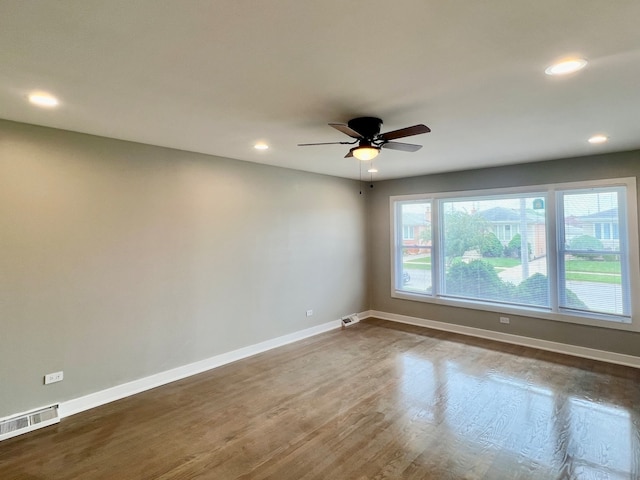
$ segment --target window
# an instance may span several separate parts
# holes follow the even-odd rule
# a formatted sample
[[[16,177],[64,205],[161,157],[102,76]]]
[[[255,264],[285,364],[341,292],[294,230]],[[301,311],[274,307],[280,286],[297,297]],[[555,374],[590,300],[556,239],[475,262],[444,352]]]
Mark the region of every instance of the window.
[[[432,246],[431,231],[431,202],[427,201],[413,202],[399,202],[397,214],[402,224],[403,239],[401,248],[398,249],[398,259],[397,265],[398,271],[397,280],[399,289],[408,291],[425,293],[429,291],[431,286],[431,250]],[[411,224],[412,234],[408,242],[406,235],[407,224]]]
[[[512,236],[511,231],[511,225],[504,225],[504,233],[503,240],[507,241],[510,240],[511,240]]]
[[[539,272],[546,274],[546,219],[543,210],[533,210],[534,200],[546,197],[544,192],[523,195],[507,195],[493,196],[487,199],[477,198],[446,199],[441,201],[442,214],[440,218],[443,227],[441,239],[444,273],[444,279],[440,293],[444,297],[453,297],[513,304],[548,306],[548,282],[546,276],[533,276]],[[496,240],[492,232],[496,224],[502,226],[504,243]],[[513,233],[516,221],[520,221],[517,235]]]
[[[406,240],[413,240],[414,236],[414,227],[412,226],[404,225],[403,228],[403,239]]]
[[[626,219],[620,217],[621,205],[625,203],[625,187],[606,187],[587,190],[567,190],[558,192],[558,205],[561,213],[560,232],[564,239],[560,244],[558,254],[560,278],[559,287],[560,296],[559,307],[563,309],[572,309],[630,317],[629,278],[627,271],[621,267],[628,262],[627,245],[619,240],[619,226],[626,230]],[[568,219],[582,229],[582,234],[569,239],[566,234]],[[614,236],[613,224],[617,227]],[[594,229],[595,236],[590,235]]]
[[[462,305],[499,312],[529,314],[542,318],[618,328],[640,330],[640,326],[633,322],[633,313],[639,313],[638,300],[632,298],[630,292],[638,290],[639,277],[635,178],[487,191],[392,197],[393,239],[392,297],[454,305]],[[409,242],[406,237],[407,227],[412,227],[414,235]]]
[[[508,243],[512,239],[514,235],[520,232],[518,224],[493,224],[491,228],[493,232],[500,241],[504,243]]]
[[[610,239],[618,240],[619,238],[618,223],[595,223],[595,235],[597,239],[604,240],[612,240]]]

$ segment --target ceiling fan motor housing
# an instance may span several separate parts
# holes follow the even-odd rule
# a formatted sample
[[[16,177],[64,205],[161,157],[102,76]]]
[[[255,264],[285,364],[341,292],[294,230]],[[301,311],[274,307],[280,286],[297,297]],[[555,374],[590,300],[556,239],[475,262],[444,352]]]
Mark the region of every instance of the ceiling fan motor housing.
[[[366,140],[373,141],[375,137],[379,134],[382,124],[383,123],[381,119],[374,117],[359,117],[348,121],[348,127],[362,135]]]

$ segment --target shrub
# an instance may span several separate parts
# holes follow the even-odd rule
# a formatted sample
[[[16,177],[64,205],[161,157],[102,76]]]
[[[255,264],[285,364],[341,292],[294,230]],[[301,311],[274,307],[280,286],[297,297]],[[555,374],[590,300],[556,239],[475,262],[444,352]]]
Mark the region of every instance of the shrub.
[[[584,310],[588,309],[587,305],[583,302],[580,299],[577,295],[569,289],[566,289],[566,303],[568,308],[572,308]]]
[[[504,253],[505,257],[510,257],[517,258],[521,257],[521,243],[522,241],[521,236],[518,232],[518,234],[514,235],[506,247],[505,246]],[[531,244],[527,242],[529,256],[531,256],[532,250]]]
[[[549,302],[549,294],[548,281],[546,276],[540,273],[536,273],[520,283],[516,289],[517,298],[525,304],[539,306],[548,306]],[[588,309],[587,305],[582,302],[578,296],[569,289],[566,289],[566,307],[577,309]]]
[[[602,242],[596,238],[588,235],[581,235],[571,240],[570,245],[571,250],[602,250],[603,246]],[[576,257],[590,260],[594,260],[600,256],[599,254],[579,253],[572,254]]]
[[[512,297],[514,286],[501,280],[493,266],[486,262],[481,260],[474,260],[468,263],[460,261],[453,264],[449,269],[446,275],[446,290],[447,294],[458,295],[462,295],[467,297],[505,301],[509,301]]]
[[[500,241],[494,233],[490,232],[483,235],[480,247],[480,251],[483,257],[498,257],[502,256],[503,251],[503,247]]]
[[[522,302],[529,305],[544,306],[548,306],[549,300],[549,291],[547,277],[539,273],[535,273],[535,274],[526,279],[517,286],[517,296]]]

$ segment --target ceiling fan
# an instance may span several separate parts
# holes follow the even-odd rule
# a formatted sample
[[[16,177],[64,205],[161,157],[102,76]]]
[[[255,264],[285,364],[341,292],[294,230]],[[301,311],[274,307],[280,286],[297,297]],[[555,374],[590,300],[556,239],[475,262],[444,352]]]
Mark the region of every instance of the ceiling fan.
[[[329,123],[330,126],[356,140],[352,141],[298,144],[298,146],[306,146],[340,144],[353,145],[357,143],[359,145],[350,149],[345,158],[354,157],[360,160],[371,160],[377,156],[381,148],[385,148],[408,152],[414,152],[423,147],[420,145],[391,141],[396,139],[431,132],[430,128],[422,124],[412,126],[380,134],[380,129],[383,122],[381,119],[373,117],[359,117],[348,121],[348,124],[338,123]]]

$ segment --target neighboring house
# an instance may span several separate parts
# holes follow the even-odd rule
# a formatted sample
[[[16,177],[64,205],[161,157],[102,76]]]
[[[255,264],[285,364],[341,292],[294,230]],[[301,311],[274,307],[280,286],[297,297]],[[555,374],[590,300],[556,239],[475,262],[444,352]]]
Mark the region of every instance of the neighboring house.
[[[573,215],[565,216],[564,225],[566,245],[570,245],[573,238],[587,234],[582,227],[579,217]]]
[[[521,233],[522,227],[522,218],[519,210],[502,207],[495,207],[490,209],[478,212],[478,214],[490,223],[492,231],[504,246],[507,246],[514,236]],[[531,246],[532,255],[536,258],[546,255],[546,232],[544,215],[532,210],[528,209],[525,211],[527,241]]]
[[[426,218],[430,213],[423,214],[419,213],[403,212],[402,217],[402,244],[408,246],[426,246],[431,244],[429,232],[431,223],[430,218]],[[427,250],[416,248],[410,248],[405,250],[405,253],[410,254],[427,253]]]
[[[581,228],[585,235],[589,235],[596,238],[602,242],[604,248],[610,250],[619,250],[619,236],[618,207],[610,209],[584,216],[576,217],[577,222]]]

